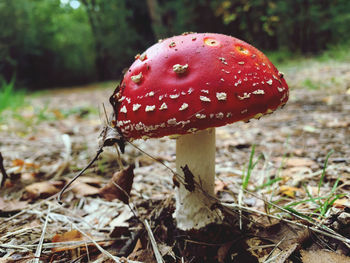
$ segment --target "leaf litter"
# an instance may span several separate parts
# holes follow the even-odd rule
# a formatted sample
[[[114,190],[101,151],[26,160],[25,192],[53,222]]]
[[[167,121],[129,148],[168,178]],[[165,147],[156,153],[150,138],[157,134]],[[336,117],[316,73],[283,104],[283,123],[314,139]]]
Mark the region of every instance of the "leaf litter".
[[[219,128],[217,133],[216,182],[217,203],[226,216],[225,223],[222,229],[208,229],[205,234],[188,234],[177,230],[172,216],[174,209],[174,183],[170,169],[175,169],[175,141],[166,138],[133,142],[139,149],[127,144],[119,162],[117,153],[112,147],[106,148],[97,161],[65,193],[62,207],[56,201],[58,191],[78,172],[86,166],[98,147],[97,138],[104,119],[95,113],[83,114],[71,109],[71,114],[60,114],[72,108],[97,108],[103,103],[107,104],[111,90],[94,87],[46,95],[33,99],[32,107],[55,113],[48,118],[33,113],[26,122],[14,115],[0,126],[0,147],[8,177],[0,193],[0,255],[2,262],[129,262],[298,262],[307,263],[330,259],[326,262],[349,262],[350,230],[350,212],[348,191],[350,187],[350,120],[350,98],[345,89],[315,91],[302,89],[296,84],[291,84],[298,88],[292,89],[290,102],[285,108],[266,118],[248,123],[238,123]],[[135,165],[133,176],[124,176],[123,166]],[[256,164],[248,176],[249,162]],[[328,161],[325,168],[326,155],[332,151]],[[29,116],[25,110],[18,115]],[[250,153],[255,144],[255,155]]]

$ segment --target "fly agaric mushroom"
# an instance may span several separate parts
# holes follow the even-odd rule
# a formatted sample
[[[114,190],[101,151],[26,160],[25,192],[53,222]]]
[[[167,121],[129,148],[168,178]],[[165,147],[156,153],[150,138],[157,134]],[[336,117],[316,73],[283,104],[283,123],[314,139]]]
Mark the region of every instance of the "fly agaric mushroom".
[[[252,46],[238,39],[221,34],[205,33],[201,34],[191,33],[163,40],[147,49],[142,55],[136,56],[136,60],[127,71],[122,82],[111,97],[111,102],[114,108],[115,117],[114,124],[120,135],[127,140],[154,138],[172,135],[177,135],[176,148],[176,165],[177,173],[185,177],[187,170],[197,184],[189,189],[188,185],[180,184],[177,190],[175,218],[177,222],[177,227],[182,230],[199,229],[211,223],[219,223],[222,219],[222,215],[215,209],[211,209],[213,202],[207,195],[214,195],[215,155],[215,128],[238,121],[247,121],[271,113],[288,101],[288,87],[282,73],[277,70],[264,54]]]

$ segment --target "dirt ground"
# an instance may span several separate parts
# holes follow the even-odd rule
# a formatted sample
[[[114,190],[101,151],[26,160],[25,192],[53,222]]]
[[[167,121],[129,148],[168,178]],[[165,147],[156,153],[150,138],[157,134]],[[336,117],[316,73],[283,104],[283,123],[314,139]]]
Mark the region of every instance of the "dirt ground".
[[[128,262],[162,262],[154,255],[159,254],[165,262],[317,262],[350,262],[350,201],[348,193],[350,186],[350,64],[328,62],[295,67],[291,66],[284,69],[290,88],[290,99],[285,107],[268,116],[247,123],[239,122],[217,129],[216,180],[216,195],[227,218],[225,227],[219,229],[215,226],[208,228],[205,235],[182,233],[176,229],[171,214],[174,209],[172,171],[175,166],[175,141],[168,138],[135,142],[136,147],[128,144],[121,158],[124,166],[135,164],[133,183],[129,206],[118,200],[111,200],[100,191],[120,168],[117,159],[117,153],[113,147],[106,148],[98,160],[64,195],[62,207],[55,199],[60,189],[92,159],[98,148],[98,137],[105,122],[104,105],[109,115],[111,107],[107,101],[117,83],[99,84],[51,91],[29,99],[29,104],[16,113],[6,112],[6,122],[0,123],[0,151],[4,159],[4,166],[9,176],[0,192],[0,262],[80,262]],[[254,144],[255,150],[253,160],[258,162],[252,172],[247,190],[242,191],[242,178],[246,173]]]

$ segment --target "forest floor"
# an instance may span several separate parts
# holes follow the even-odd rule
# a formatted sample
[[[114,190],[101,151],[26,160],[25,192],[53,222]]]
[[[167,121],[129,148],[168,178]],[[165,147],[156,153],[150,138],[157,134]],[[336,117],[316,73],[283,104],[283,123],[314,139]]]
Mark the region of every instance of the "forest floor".
[[[107,83],[49,91],[29,98],[26,106],[16,111],[4,112],[0,127],[0,151],[4,159],[3,165],[9,177],[0,191],[0,262],[162,262],[154,255],[160,255],[164,262],[297,262],[350,262],[350,154],[350,63],[334,61],[319,62],[305,61],[301,64],[286,66],[283,70],[290,87],[290,99],[285,107],[266,117],[246,123],[240,122],[217,129],[217,144],[215,192],[226,218],[226,230],[208,229],[209,239],[176,231],[171,214],[174,209],[174,189],[171,169],[175,168],[175,141],[167,138],[134,142],[142,151],[128,143],[121,157],[124,166],[135,164],[133,183],[128,206],[101,190],[121,168],[118,164],[116,150],[111,147],[106,148],[98,160],[64,193],[62,206],[56,200],[57,194],[68,181],[89,163],[98,149],[98,137],[105,122],[104,105],[109,114],[111,110],[108,99],[117,83]]]

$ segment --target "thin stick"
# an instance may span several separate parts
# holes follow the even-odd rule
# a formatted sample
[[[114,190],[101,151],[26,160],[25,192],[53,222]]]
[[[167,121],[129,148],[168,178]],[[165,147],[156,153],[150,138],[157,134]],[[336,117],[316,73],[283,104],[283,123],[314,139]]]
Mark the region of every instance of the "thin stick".
[[[0,170],[3,176],[2,177],[1,183],[0,184],[0,188],[3,187],[6,179],[9,178],[4,167],[3,162],[3,157],[0,151]]]
[[[130,196],[124,189],[114,182],[112,183],[128,197],[128,201],[127,205],[136,218],[137,218],[142,222],[145,227],[149,237],[154,253],[157,263],[164,263],[164,261],[160,253],[155,239],[151,228],[147,220],[147,219],[142,220],[141,218],[140,220],[138,213],[137,208],[135,204],[133,204],[136,209],[136,210],[133,209],[130,204]]]
[[[6,218],[2,221],[5,222],[11,222],[12,220],[25,213],[29,210],[31,210],[36,207],[40,206],[46,202],[51,200],[55,198],[56,198],[57,194],[56,194],[52,196],[51,196],[46,199],[40,201],[36,203],[29,205],[16,214],[8,218]],[[0,230],[1,230],[8,227],[5,225],[4,227],[0,228]]]
[[[116,144],[114,144],[115,150],[116,148],[117,156],[117,160],[118,164],[121,169],[124,169],[124,166],[122,162],[120,153],[119,149]]]
[[[240,188],[238,196],[238,203],[241,207],[242,203],[243,196],[244,194],[242,188]],[[243,224],[242,221],[242,211],[243,210],[239,209],[239,228],[241,231],[243,226],[241,225]]]
[[[128,197],[128,201],[127,205],[136,218],[137,218],[142,222],[145,227],[151,242],[154,253],[157,263],[164,263],[164,261],[160,253],[155,239],[150,226],[146,218],[143,220],[139,218],[138,211],[133,209],[130,204],[130,196],[124,189],[114,182],[113,182],[116,187],[120,190]],[[136,209],[137,209],[136,205],[134,204],[133,204]]]
[[[68,241],[66,242],[47,243],[43,243],[42,248],[47,249],[69,247],[67,246],[73,247],[93,244],[93,242],[91,241]],[[33,250],[38,245],[18,245],[4,244],[0,244],[0,248],[5,248],[20,249]],[[113,238],[109,238],[111,239],[105,239],[95,240],[95,242],[102,243],[100,242],[105,242],[114,241],[125,240],[118,238],[119,239]]]
[[[350,239],[344,237],[338,234],[338,235],[324,231],[321,230],[315,227],[305,225],[298,222],[294,222],[294,221],[283,218],[257,210],[248,207],[240,206],[236,205],[238,204],[233,204],[221,203],[222,206],[228,209],[238,208],[241,209],[258,214],[262,215],[282,221],[302,227],[306,229],[309,229],[320,234],[333,238],[340,241],[344,242],[347,246],[350,245]]]
[[[61,199],[63,194],[70,185],[79,177],[97,160],[99,156],[103,151],[103,150],[102,146],[97,152],[95,156],[86,167],[82,170],[72,179],[71,179],[69,183],[65,185],[59,193],[57,199],[58,203],[62,205],[63,203]]]
[[[271,257],[276,249],[280,246],[281,243],[285,240],[286,236],[284,236],[275,246],[271,251],[265,260],[264,263],[270,262],[271,258]]]
[[[275,204],[274,203],[264,199],[264,198],[259,197],[255,194],[249,191],[245,190],[244,191],[252,195],[257,198],[258,198],[272,206],[284,212],[292,215],[299,219],[303,220],[307,220],[305,218],[291,212],[286,209]],[[312,220],[308,220],[308,222],[314,226],[315,228],[319,228],[319,227],[325,231],[333,235],[336,235],[342,238],[344,238],[343,236],[331,229],[324,225],[317,223],[313,218]]]
[[[146,219],[142,221],[146,229],[151,242],[154,253],[157,263],[164,263],[164,261],[160,253],[155,239],[149,224],[147,220]]]
[[[47,226],[50,212],[50,203],[48,206],[46,218],[43,226],[41,235],[40,240],[35,253],[35,258],[33,262],[35,263],[39,263],[40,259],[40,257],[44,240]]]
[[[32,230],[39,227],[40,226],[35,226],[33,227],[29,227],[23,228],[13,232],[9,233],[8,233],[5,235],[1,237],[0,236],[0,240],[5,240],[9,237],[13,236],[17,236],[17,237],[23,233],[23,232],[25,233],[27,231]]]
[[[87,234],[78,227],[75,223],[71,222],[72,226],[75,228],[82,234],[92,242],[101,253],[107,256],[112,259],[116,262],[121,263],[120,258],[116,256],[114,256],[106,250],[103,248]],[[135,263],[141,263],[143,262],[135,261],[128,260],[128,262]]]

